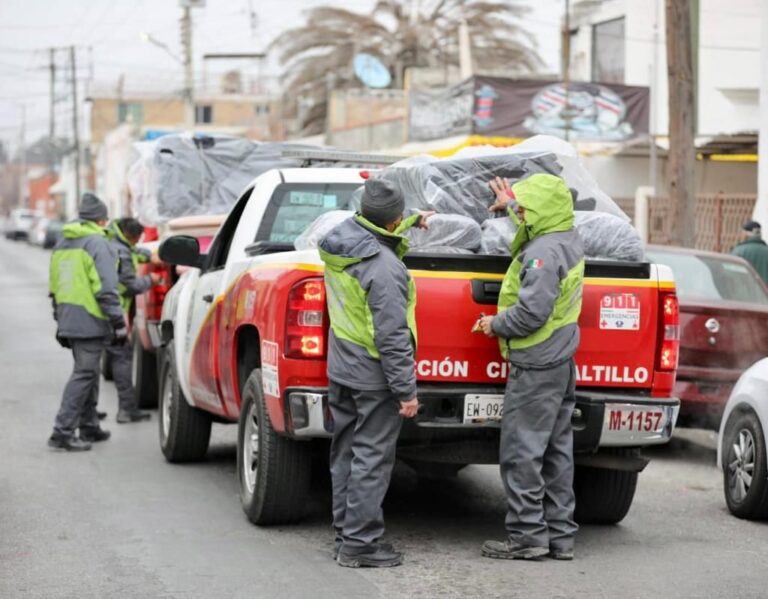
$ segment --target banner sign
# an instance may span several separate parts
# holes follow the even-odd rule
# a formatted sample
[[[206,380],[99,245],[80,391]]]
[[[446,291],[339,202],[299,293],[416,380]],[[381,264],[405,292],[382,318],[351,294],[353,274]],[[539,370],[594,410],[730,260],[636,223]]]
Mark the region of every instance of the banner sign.
[[[648,88],[606,84],[572,82],[568,83],[533,80],[517,80],[493,77],[475,77],[458,85],[435,92],[412,91],[410,102],[409,137],[413,141],[443,138],[465,133],[473,135],[524,138],[539,134],[553,135],[573,141],[624,141],[647,134],[649,130],[650,94]],[[465,117],[468,103],[471,116],[468,123]]]
[[[513,80],[501,78],[475,77],[475,93],[476,98],[473,116],[473,134],[514,137],[528,137],[538,134],[543,134],[565,137],[567,128],[569,140],[612,141],[622,141],[649,133],[649,89],[645,87],[633,87],[613,84],[571,83]]]

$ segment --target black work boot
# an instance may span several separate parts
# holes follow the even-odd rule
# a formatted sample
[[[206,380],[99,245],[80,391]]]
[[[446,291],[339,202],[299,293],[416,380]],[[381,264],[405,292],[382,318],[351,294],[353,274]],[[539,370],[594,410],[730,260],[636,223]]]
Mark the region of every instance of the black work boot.
[[[385,544],[377,545],[359,549],[345,548],[343,545],[338,553],[337,562],[340,566],[353,568],[366,567],[394,567],[402,564],[402,553],[395,550],[391,545]]]
[[[107,416],[108,415],[107,412],[103,411],[97,411],[97,416],[99,420],[104,420]]]
[[[337,561],[339,554],[342,544],[342,540],[336,538],[334,545],[333,559]],[[379,548],[384,549],[382,550],[394,552],[394,546],[390,543],[378,543]]]
[[[121,424],[126,423],[133,423],[148,420],[150,420],[151,416],[150,413],[142,411],[137,409],[133,411],[119,411],[116,418],[116,421]]]
[[[105,441],[109,439],[111,435],[110,431],[104,429],[98,428],[92,428],[84,429],[80,428],[80,439],[84,441],[91,442],[98,442]]]
[[[47,443],[49,448],[54,450],[79,452],[80,451],[86,451],[91,449],[91,443],[79,439],[73,435],[62,435],[57,433],[53,433]]]
[[[523,545],[510,540],[505,541],[487,541],[483,543],[481,552],[483,556],[496,559],[510,559],[537,560],[549,554],[549,547]]]

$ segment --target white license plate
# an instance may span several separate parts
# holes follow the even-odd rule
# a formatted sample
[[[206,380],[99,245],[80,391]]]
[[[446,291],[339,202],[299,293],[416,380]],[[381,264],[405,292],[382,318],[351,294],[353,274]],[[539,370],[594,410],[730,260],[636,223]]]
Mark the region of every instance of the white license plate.
[[[464,410],[463,423],[480,423],[489,421],[493,421],[497,422],[501,420],[504,396],[500,395],[474,394],[466,394],[464,402]]]
[[[635,406],[631,407],[610,405],[606,405],[606,416],[605,427],[608,431],[646,433],[657,433],[663,430],[666,423],[664,411],[659,408],[639,408]]]

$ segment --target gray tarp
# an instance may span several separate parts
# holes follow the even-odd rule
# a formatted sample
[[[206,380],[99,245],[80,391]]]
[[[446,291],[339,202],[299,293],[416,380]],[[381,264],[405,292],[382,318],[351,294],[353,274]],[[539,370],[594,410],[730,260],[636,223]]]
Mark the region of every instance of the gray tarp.
[[[299,166],[299,161],[281,158],[283,149],[318,149],[314,147],[275,143],[259,143],[245,139],[221,135],[200,136],[194,137],[187,134],[172,134],[147,142],[137,142],[134,146],[140,158],[128,170],[128,183],[131,194],[132,212],[145,225],[154,226],[180,216],[227,213],[253,178],[272,168],[285,168]]]

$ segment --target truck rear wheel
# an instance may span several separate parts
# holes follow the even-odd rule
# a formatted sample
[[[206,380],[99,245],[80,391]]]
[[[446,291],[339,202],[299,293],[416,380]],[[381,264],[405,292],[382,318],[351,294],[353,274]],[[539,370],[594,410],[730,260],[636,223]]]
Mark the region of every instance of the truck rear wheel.
[[[199,461],[203,459],[207,451],[210,439],[211,425],[211,416],[207,413],[189,405],[180,387],[175,369],[174,353],[172,347],[168,347],[163,353],[161,362],[162,382],[159,400],[159,438],[162,452],[167,460],[174,463]]]
[[[610,469],[577,466],[575,471],[574,488],[576,498],[575,521],[584,524],[616,524],[624,518],[630,509],[635,493],[638,476],[637,472]]]
[[[134,394],[139,408],[153,408],[158,406],[158,390],[157,361],[154,354],[145,350],[142,344],[140,336],[134,327],[132,338],[132,348],[133,352],[132,367],[132,375],[134,390]]]
[[[242,507],[250,521],[258,525],[266,525],[292,522],[302,518],[311,478],[311,443],[296,441],[279,435],[274,431],[268,416],[262,390],[261,371],[257,369],[250,374],[243,390],[238,430],[238,475]]]

